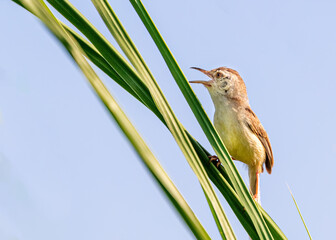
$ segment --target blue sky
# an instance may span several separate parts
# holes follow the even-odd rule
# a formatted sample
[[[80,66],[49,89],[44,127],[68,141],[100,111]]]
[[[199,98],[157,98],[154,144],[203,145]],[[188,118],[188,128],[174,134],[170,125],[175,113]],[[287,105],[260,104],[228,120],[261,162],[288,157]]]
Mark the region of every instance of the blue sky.
[[[1,1],[0,76],[0,239],[23,239],[28,240],[53,239],[194,239],[139,160],[130,145],[96,97],[82,74],[61,46],[35,18],[10,1]],[[174,55],[189,80],[205,79],[200,73],[188,68],[194,66],[210,69],[221,66],[231,67],[239,71],[246,83],[251,105],[269,134],[275,157],[275,164],[272,175],[265,173],[261,175],[261,200],[264,207],[290,239],[307,239],[307,235],[292,201],[286,183],[291,187],[314,239],[328,239],[333,236],[335,185],[334,173],[336,156],[335,125],[336,120],[335,105],[336,34],[334,30],[336,19],[334,1],[184,1],[144,1],[145,5]],[[170,134],[151,113],[103,74],[98,73],[138,129],[212,237],[218,239],[219,235],[198,182]],[[210,150],[207,141],[148,34],[128,1],[117,0],[111,4],[148,64],[176,114],[191,134]],[[109,40],[113,41],[90,1],[71,1]],[[212,119],[214,108],[206,89],[200,86],[192,86],[207,112]],[[221,199],[238,239],[247,239],[246,235],[222,197]],[[236,164],[243,177],[247,181],[247,170],[240,162]]]

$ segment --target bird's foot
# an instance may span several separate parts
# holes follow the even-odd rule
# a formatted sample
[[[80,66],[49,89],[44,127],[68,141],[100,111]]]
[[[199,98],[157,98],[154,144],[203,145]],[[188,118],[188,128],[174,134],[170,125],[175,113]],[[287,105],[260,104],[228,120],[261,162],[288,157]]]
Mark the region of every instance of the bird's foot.
[[[209,156],[209,162],[214,164],[218,169],[219,167],[221,164],[221,163],[219,159],[216,155],[211,155],[213,156]]]
[[[217,168],[221,165],[221,161],[219,159],[216,155],[211,155],[213,156],[208,156],[210,162],[212,162]],[[232,161],[233,160],[237,160],[235,158],[231,156]]]

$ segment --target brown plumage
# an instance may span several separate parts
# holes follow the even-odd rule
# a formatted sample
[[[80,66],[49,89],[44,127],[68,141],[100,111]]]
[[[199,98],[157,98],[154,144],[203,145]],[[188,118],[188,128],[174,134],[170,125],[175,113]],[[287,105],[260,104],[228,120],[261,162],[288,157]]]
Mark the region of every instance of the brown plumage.
[[[274,161],[273,154],[270,142],[267,134],[265,130],[257,117],[250,107],[246,107],[245,109],[248,113],[250,116],[246,117],[251,121],[246,121],[246,123],[253,133],[257,135],[262,144],[265,149],[266,155],[265,163],[266,169],[269,174],[271,174]]]
[[[255,199],[260,202],[259,179],[259,175],[263,170],[263,165],[265,164],[267,172],[271,174],[274,161],[271,145],[267,134],[257,117],[250,107],[245,84],[239,73],[231,68],[221,67],[208,71],[198,68],[193,68],[202,72],[212,79],[208,81],[190,81],[196,83],[202,83],[208,89],[215,106],[214,125],[229,152],[233,158],[247,164],[248,168],[250,186],[250,190]]]

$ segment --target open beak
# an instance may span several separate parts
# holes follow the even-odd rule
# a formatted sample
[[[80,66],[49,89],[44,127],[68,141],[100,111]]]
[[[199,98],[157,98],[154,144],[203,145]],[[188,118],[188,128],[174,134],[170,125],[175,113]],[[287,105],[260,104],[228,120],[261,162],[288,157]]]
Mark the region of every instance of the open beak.
[[[205,81],[197,80],[195,81],[189,81],[189,83],[200,83],[204,85],[205,86],[206,86],[210,87],[211,85],[210,81]]]
[[[204,85],[205,86],[211,87],[209,86],[211,86],[212,80],[207,81],[197,80],[195,81],[189,81],[189,83],[200,83]],[[196,67],[192,67],[190,68],[195,69],[203,73],[209,77],[212,78],[212,76],[209,71],[207,71],[203,69]]]

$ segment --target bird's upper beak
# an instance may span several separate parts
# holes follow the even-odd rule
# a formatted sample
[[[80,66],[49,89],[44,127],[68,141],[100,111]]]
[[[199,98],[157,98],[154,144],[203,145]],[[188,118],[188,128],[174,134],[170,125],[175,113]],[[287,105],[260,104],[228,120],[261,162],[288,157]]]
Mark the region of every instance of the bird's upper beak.
[[[212,80],[207,81],[197,80],[195,81],[189,81],[189,83],[200,83],[207,87],[210,87],[212,84]],[[210,71],[207,71],[203,69],[196,67],[192,67],[190,68],[195,69],[203,73],[212,79],[212,75],[211,75]]]

